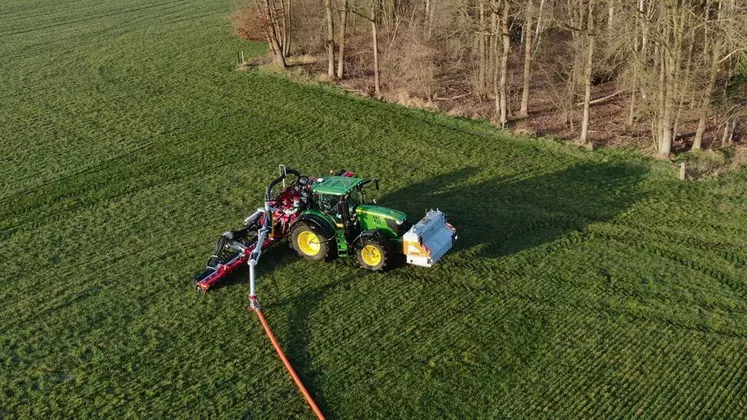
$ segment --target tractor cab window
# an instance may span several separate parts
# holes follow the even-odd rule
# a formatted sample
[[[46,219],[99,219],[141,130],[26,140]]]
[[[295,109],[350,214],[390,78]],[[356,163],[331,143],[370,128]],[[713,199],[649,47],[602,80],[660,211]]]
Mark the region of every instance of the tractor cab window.
[[[353,211],[355,207],[359,204],[365,203],[365,198],[363,193],[360,188],[356,188],[352,191],[351,191],[348,198],[349,208]]]
[[[336,212],[340,197],[338,196],[323,194],[314,194],[314,200],[317,204],[319,210],[325,213],[332,214]]]

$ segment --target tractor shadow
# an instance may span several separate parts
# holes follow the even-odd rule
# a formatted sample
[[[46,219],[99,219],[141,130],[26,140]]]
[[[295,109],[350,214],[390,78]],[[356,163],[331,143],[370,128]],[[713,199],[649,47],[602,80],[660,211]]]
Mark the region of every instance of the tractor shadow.
[[[288,298],[266,305],[267,309],[287,307],[289,311],[288,322],[288,342],[281,344],[288,358],[305,386],[313,396],[315,402],[324,413],[329,413],[320,379],[322,372],[312,366],[312,355],[308,350],[310,342],[312,327],[310,317],[327,295],[336,289],[354,280],[356,276],[348,276]]]
[[[475,182],[480,175],[479,168],[467,168],[435,177],[383,196],[381,202],[404,210],[414,219],[419,219],[424,209],[437,206],[448,213],[460,236],[453,251],[475,249],[478,257],[496,258],[548,243],[572,232],[582,230],[591,223],[609,220],[646,196],[640,185],[649,171],[645,166],[617,163],[580,164],[552,173],[529,177],[518,174],[512,177],[501,177]],[[310,352],[312,323],[312,315],[329,295],[359,277],[351,275],[268,305],[268,309],[285,307],[288,312],[288,338],[283,347],[296,370],[322,410],[327,414],[329,408],[322,385],[322,372],[313,363],[314,354]],[[298,258],[289,250],[266,265],[273,266]]]
[[[312,393],[315,401],[322,411],[328,413],[320,380],[320,376],[322,372],[312,366],[312,355],[308,352],[310,335],[310,331],[313,327],[310,321],[311,314],[316,310],[319,303],[323,301],[325,296],[333,290],[354,280],[354,276],[348,276],[319,287],[305,291],[298,295],[291,296],[282,300],[265,303],[260,299],[264,313],[271,313],[275,310],[288,311],[288,328],[287,339],[278,336],[280,343],[295,370],[308,390]],[[258,288],[262,289],[262,279],[271,274],[278,268],[288,266],[300,260],[298,254],[288,246],[287,241],[282,241],[267,250],[262,254],[261,263],[257,267]],[[248,268],[243,266],[213,286],[208,293],[224,288],[240,285],[246,288],[248,295]],[[314,264],[330,264],[318,262]],[[268,321],[272,325],[272,318]]]
[[[480,175],[480,168],[467,168],[431,178],[383,196],[380,203],[405,211],[414,222],[423,216],[426,209],[437,207],[447,213],[450,222],[456,227],[459,238],[451,252],[476,248],[477,257],[499,258],[554,241],[574,231],[583,231],[589,224],[610,220],[646,196],[640,185],[648,173],[648,168],[641,165],[622,163],[585,163],[558,171],[529,178],[520,173],[513,176],[497,177],[475,181]]]
[[[430,178],[382,196],[380,202],[407,212],[414,221],[422,218],[425,209],[438,207],[446,212],[457,230],[459,239],[451,252],[468,251],[477,257],[498,258],[552,242],[573,232],[582,231],[590,224],[610,220],[647,196],[642,184],[648,174],[648,168],[642,165],[600,162],[580,164],[556,171],[533,176],[524,172],[502,177],[487,177],[479,167],[466,168]],[[282,346],[295,369],[323,412],[329,413],[329,393],[325,399],[323,371],[314,362],[315,355],[312,348],[313,314],[328,297],[346,284],[359,277],[356,273],[304,291],[280,301],[267,302],[264,308],[269,314],[276,310],[287,313],[287,336],[279,337]],[[257,274],[260,279],[278,268],[298,261],[298,256],[282,241],[263,256]],[[247,283],[247,269],[241,269],[219,284],[215,288]]]

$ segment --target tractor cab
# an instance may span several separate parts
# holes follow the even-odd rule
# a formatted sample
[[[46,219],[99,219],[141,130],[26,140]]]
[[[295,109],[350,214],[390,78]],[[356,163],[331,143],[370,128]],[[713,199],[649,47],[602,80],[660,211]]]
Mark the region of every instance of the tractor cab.
[[[344,223],[348,217],[354,217],[356,207],[360,204],[365,204],[364,187],[373,182],[378,186],[378,180],[369,180],[358,178],[343,176],[332,176],[324,178],[320,178],[314,181],[312,185],[312,196],[313,207],[322,212]]]

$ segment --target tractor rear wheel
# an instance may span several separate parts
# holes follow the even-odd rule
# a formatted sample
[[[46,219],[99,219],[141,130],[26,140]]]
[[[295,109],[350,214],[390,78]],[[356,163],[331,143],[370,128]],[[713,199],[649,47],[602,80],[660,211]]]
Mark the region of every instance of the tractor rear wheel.
[[[386,241],[379,238],[363,239],[356,249],[356,258],[361,267],[367,270],[374,271],[382,271],[386,266],[390,251],[390,249]]]
[[[291,246],[303,258],[316,261],[323,260],[328,258],[330,248],[329,243],[331,238],[326,237],[323,231],[308,223],[304,222],[297,222],[291,229]]]

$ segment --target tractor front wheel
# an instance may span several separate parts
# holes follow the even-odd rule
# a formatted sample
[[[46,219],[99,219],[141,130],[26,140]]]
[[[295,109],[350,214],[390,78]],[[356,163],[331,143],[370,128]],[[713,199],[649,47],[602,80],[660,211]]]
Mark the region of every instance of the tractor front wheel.
[[[309,224],[305,222],[299,222],[292,227],[291,234],[291,246],[303,258],[316,261],[327,259],[329,252],[329,242],[331,238],[327,238],[320,229],[315,229]]]
[[[356,250],[356,258],[361,267],[367,270],[374,271],[381,271],[386,267],[389,249],[383,239],[363,239]]]

